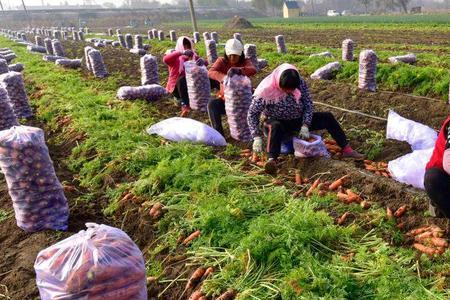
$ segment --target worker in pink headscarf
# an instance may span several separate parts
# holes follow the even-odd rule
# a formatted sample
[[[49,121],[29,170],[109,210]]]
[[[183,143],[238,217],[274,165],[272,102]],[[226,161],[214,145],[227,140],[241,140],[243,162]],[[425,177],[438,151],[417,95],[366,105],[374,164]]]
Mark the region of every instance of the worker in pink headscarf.
[[[307,87],[295,66],[288,64],[282,64],[261,82],[254,93],[252,102],[248,112],[248,124],[254,140],[253,145],[254,152],[261,153],[263,150],[263,135],[260,129],[260,117],[263,112],[265,116],[264,127],[267,137],[267,150],[269,158],[265,167],[267,173],[273,174],[277,172],[277,159],[280,154],[282,141],[288,136],[292,137],[296,136],[302,139],[308,139],[311,131],[326,129],[337,143],[343,150],[343,157],[358,159],[364,159],[363,155],[352,149],[348,142],[347,138],[341,127],[334,117],[330,112],[314,112],[313,104]]]
[[[199,57],[194,50],[194,43],[189,37],[183,36],[178,38],[176,45],[175,51],[168,53],[164,56],[163,61],[169,68],[169,74],[166,89],[175,97],[180,101],[182,108],[181,116],[186,116],[190,113],[189,99],[184,67],[184,63],[191,60],[196,62],[199,65],[208,65],[207,61]]]

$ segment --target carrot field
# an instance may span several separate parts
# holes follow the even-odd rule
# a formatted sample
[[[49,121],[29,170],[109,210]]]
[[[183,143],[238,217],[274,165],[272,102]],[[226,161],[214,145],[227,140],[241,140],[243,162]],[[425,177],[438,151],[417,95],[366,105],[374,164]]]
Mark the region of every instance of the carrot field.
[[[428,211],[428,198],[424,192],[372,171],[362,162],[343,160],[339,157],[299,159],[291,155],[282,157],[279,174],[274,177],[265,174],[262,168],[240,154],[251,145],[234,141],[225,129],[228,146],[210,147],[196,144],[171,142],[144,132],[151,125],[179,114],[179,106],[171,95],[155,102],[117,100],[116,93],[121,86],[140,86],[139,56],[119,47],[99,47],[109,74],[105,79],[94,78],[83,63],[80,69],[70,70],[59,67],[4,36],[0,36],[0,48],[10,48],[17,56],[15,61],[24,64],[23,74],[26,90],[36,118],[21,123],[43,129],[57,175],[63,185],[70,209],[68,232],[45,231],[29,234],[17,227],[5,178],[0,174],[0,299],[39,299],[33,264],[39,251],[85,228],[84,223],[92,222],[110,225],[121,229],[129,235],[143,253],[145,261],[148,299],[188,299],[197,289],[208,299],[217,299],[227,291],[236,299],[450,299],[450,252],[447,245],[442,255],[426,255],[413,247],[415,238],[409,231],[425,226],[437,226],[442,229],[442,239],[448,240],[450,227],[447,219],[431,217]],[[199,24],[202,31],[218,31],[221,44],[235,32],[241,32],[244,42],[257,45],[259,58],[267,59],[268,65],[252,79],[254,87],[279,64],[286,62],[296,65],[307,82],[317,111],[331,111],[341,123],[355,148],[362,152],[381,169],[383,164],[412,151],[408,144],[385,139],[388,109],[438,130],[450,112],[448,105],[450,57],[450,30],[447,17],[438,16],[420,23],[407,16],[397,23],[381,19],[343,19],[340,24],[313,18],[301,23],[252,19],[255,29],[225,29],[220,21],[206,21]],[[313,80],[308,78],[318,67],[340,59],[342,40],[352,38],[356,44],[355,56],[363,49],[373,49],[379,56],[376,93],[357,89],[358,61],[342,62],[342,68],[331,81]],[[167,49],[175,47],[173,41],[144,40],[158,59],[161,86],[167,83],[167,67],[162,64],[162,58]],[[85,46],[94,44],[70,39],[62,42],[68,58],[83,58]],[[389,64],[388,57],[410,52],[417,54],[417,64]],[[171,28],[179,35],[193,35],[188,23],[158,25],[167,34]],[[341,195],[333,188],[315,189],[307,192],[318,178],[326,186],[345,176]],[[191,288],[186,288],[192,275],[200,267],[214,270]],[[273,37],[278,34],[285,35],[288,54],[278,54]],[[90,24],[91,32],[86,38],[115,39],[107,36],[106,29]],[[190,118],[209,124],[207,113],[193,111]],[[121,32],[146,35],[145,28],[129,29],[123,27]],[[322,51],[330,51],[334,58],[309,56]],[[342,193],[357,196],[356,201],[342,201]],[[203,41],[196,45],[200,56],[206,57]],[[223,47],[218,46],[219,56],[223,54]]]

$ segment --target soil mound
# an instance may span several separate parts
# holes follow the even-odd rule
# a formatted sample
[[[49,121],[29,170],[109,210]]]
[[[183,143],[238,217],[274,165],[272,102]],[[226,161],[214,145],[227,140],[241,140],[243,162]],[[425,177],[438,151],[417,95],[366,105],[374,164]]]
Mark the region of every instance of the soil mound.
[[[254,26],[246,19],[242,17],[238,16],[235,16],[227,22],[224,26],[224,28],[239,29],[253,28]]]

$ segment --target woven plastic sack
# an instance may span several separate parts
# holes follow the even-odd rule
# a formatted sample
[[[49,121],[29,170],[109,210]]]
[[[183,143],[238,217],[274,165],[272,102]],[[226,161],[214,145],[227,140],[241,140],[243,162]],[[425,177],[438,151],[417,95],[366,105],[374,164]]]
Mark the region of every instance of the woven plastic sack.
[[[86,229],[41,251],[37,256],[34,266],[36,274],[36,282],[42,300],[70,299],[87,300],[123,300],[127,299],[140,300],[146,300],[147,296],[145,263],[141,252],[134,242],[122,230],[102,224],[86,223]]]
[[[187,118],[174,117],[174,118],[167,119],[151,126],[147,129],[147,133],[151,135],[156,134],[168,140],[179,142],[186,142],[198,143],[213,146],[226,146],[227,144],[223,136],[213,128],[205,124],[195,120]]]
[[[24,126],[14,126],[8,130],[0,131],[0,166],[2,171],[5,176],[8,187],[9,193],[12,199],[17,223],[18,226],[28,232],[33,232],[47,229],[60,230],[66,230],[68,219],[68,204],[63,192],[63,189],[56,175],[44,138],[44,132],[39,128]]]
[[[143,49],[143,39],[141,35],[135,35],[135,48],[139,49]]]
[[[207,67],[203,66],[198,66],[194,61],[189,61],[185,63],[185,71],[188,90],[189,99],[191,108],[195,110],[203,111],[207,111],[207,105],[211,97],[211,90]]]
[[[136,87],[126,86],[120,87],[117,93],[117,98],[121,100],[135,100],[140,99],[150,101],[156,101],[168,95],[167,90],[163,87],[157,84],[152,84],[146,85]]]
[[[421,150],[425,149],[434,148],[435,144],[438,134],[435,130],[427,126],[422,124],[405,118],[401,116],[394,111],[390,110],[388,116],[388,120],[386,130],[386,138],[400,141],[404,141],[410,144],[413,151],[416,150]]]
[[[219,36],[217,32],[211,32],[211,39],[215,41],[217,45],[219,42]]]
[[[29,104],[28,99],[26,92],[22,75],[18,72],[8,72],[8,73],[0,75],[0,86],[6,89],[12,104],[14,112],[17,118],[29,118],[33,116],[31,108]]]
[[[63,67],[66,68],[76,69],[81,67],[81,59],[59,59],[55,61],[55,64]]]
[[[340,70],[341,66],[339,62],[332,62],[318,69],[310,76],[312,80],[313,79],[318,80],[318,79],[323,80],[328,80],[332,79],[336,72]]]
[[[294,149],[295,150],[294,155],[297,157],[303,157],[301,158],[310,157],[325,157],[329,159],[330,155],[321,137],[322,136],[311,134],[310,137],[311,141],[307,141],[293,137],[293,141]]]
[[[194,32],[193,37],[194,43],[196,43],[196,44],[200,42],[201,40],[200,33],[198,32]]]
[[[310,55],[310,57],[328,57],[333,58],[333,55],[328,51],[324,51],[326,52],[315,53]]]
[[[118,34],[117,36],[120,44],[123,48],[127,48],[127,44],[126,43],[125,38],[122,34]]]
[[[147,32],[147,36],[149,40],[151,40],[155,38],[153,34],[153,31],[152,30],[148,30]]]
[[[24,68],[23,64],[19,63],[15,64],[12,64],[8,66],[9,70],[9,71],[16,72],[21,72],[25,69]]]
[[[283,35],[277,35],[275,38],[278,53],[282,54],[287,53],[286,45],[285,44],[285,40]]]
[[[93,70],[92,69],[90,62],[89,56],[88,55],[90,51],[95,49],[95,48],[88,46],[87,45],[84,49],[84,58],[86,66],[89,71]]]
[[[233,139],[246,142],[252,139],[247,120],[248,110],[252,101],[252,85],[250,79],[245,76],[234,76],[232,77],[226,77],[224,81],[224,86],[225,108],[231,136]]]
[[[243,43],[242,36],[240,33],[234,33],[233,36],[233,38],[238,40],[242,43]]]
[[[359,80],[358,87],[361,89],[370,91],[375,93],[377,86],[376,82],[377,62],[377,57],[376,53],[372,50],[365,50],[360,53],[359,60]]]
[[[48,56],[49,55],[55,55],[53,51],[52,40],[48,38],[44,39],[44,41],[45,47],[47,51]]]
[[[63,57],[66,56],[65,53],[64,49],[62,45],[59,40],[54,39],[53,41],[52,39],[52,46],[54,55]]]
[[[98,78],[104,78],[108,76],[108,73],[101,54],[100,51],[96,50],[97,49],[93,49],[89,51],[88,52],[88,56],[90,65],[94,76]]]
[[[207,57],[209,64],[212,65],[215,63],[218,58],[216,43],[215,41],[210,39],[205,41]]]
[[[388,59],[390,63],[396,64],[399,63],[415,64],[417,59],[415,54],[411,53],[408,54],[399,56],[390,57],[389,59]]]
[[[64,59],[65,57],[50,55],[44,55],[43,58],[44,61],[52,62],[56,62],[56,60],[60,59]]]
[[[152,55],[148,54],[140,58],[141,80],[141,85],[155,84],[159,84],[158,66],[157,57],[156,57]]]
[[[108,28],[108,36],[113,36],[114,34],[114,33],[112,28]]]
[[[0,59],[0,74],[8,73],[9,71],[9,67],[7,61],[4,59]]]
[[[342,43],[342,60],[345,61],[353,61],[354,59],[354,42],[350,39],[345,39]]]
[[[176,32],[175,30],[171,30],[169,31],[170,39],[172,42],[176,42],[177,41],[177,37]]]
[[[1,110],[0,119],[0,131],[8,129],[14,126],[18,126],[19,124],[17,119],[15,115],[8,95],[6,89],[0,87],[0,112]]]
[[[131,34],[126,34],[125,37],[126,48],[131,49],[133,48],[133,38]]]
[[[244,51],[245,57],[246,59],[250,59],[252,63],[259,72],[260,70],[257,54],[257,50],[256,45],[252,44],[245,44],[244,47]],[[235,38],[237,39],[236,36]]]
[[[47,52],[46,48],[41,46],[35,45],[28,45],[27,48],[27,50],[31,52],[42,53],[47,53]]]
[[[164,41],[165,39],[164,32],[161,30],[159,30],[158,33],[158,37],[159,41]]]

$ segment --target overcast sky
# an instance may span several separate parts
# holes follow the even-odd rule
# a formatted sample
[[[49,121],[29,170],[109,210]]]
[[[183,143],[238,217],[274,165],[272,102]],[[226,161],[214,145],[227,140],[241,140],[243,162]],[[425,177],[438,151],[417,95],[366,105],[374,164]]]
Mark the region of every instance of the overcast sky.
[[[25,4],[28,5],[41,5],[43,1],[46,4],[56,5],[61,3],[61,2],[65,3],[65,0],[25,0]],[[5,6],[16,6],[21,4],[21,0],[0,0]],[[105,2],[110,2],[119,5],[123,3],[123,0],[93,0],[93,2],[97,4],[101,4]],[[83,4],[83,0],[67,0],[67,2],[73,5],[79,4]],[[159,2],[164,3],[169,3],[173,0],[159,0]]]

